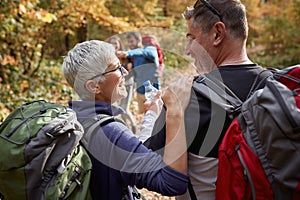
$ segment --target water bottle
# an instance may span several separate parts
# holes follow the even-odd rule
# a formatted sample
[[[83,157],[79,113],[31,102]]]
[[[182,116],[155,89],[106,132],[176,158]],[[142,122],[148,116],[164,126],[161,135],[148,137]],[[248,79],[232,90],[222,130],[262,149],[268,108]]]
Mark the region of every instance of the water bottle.
[[[143,84],[143,85],[145,88],[145,95],[146,101],[150,101],[154,98],[158,91],[158,89],[157,89],[153,86],[149,80],[147,82],[146,80]]]

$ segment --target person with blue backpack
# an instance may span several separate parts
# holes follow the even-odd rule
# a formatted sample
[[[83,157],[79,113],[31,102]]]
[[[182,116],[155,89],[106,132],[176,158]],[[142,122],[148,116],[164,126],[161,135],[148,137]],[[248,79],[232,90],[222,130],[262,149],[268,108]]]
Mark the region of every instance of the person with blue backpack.
[[[187,168],[187,158],[185,141],[184,122],[183,124],[184,115],[183,110],[186,108],[190,94],[191,80],[187,78],[180,79],[177,84],[171,86],[162,93],[160,91],[149,105],[148,103],[149,108],[158,113],[163,102],[168,109],[167,116],[166,146],[163,157],[145,147],[125,125],[114,117],[118,115],[122,110],[112,104],[127,95],[125,84],[125,76],[129,74],[126,69],[122,67],[119,60],[115,54],[115,50],[112,45],[102,41],[94,40],[78,43],[74,48],[70,50],[64,60],[62,67],[65,77],[70,85],[79,96],[80,100],[70,100],[70,107],[77,113],[78,121],[83,125],[85,132],[81,140],[89,155],[92,162],[92,167],[90,187],[91,194],[93,199],[125,199],[134,193],[128,194],[128,188],[135,186],[138,188],[143,188],[160,193],[167,196],[172,196],[182,194],[186,192],[188,183]],[[109,120],[103,120],[106,116],[110,116]]]
[[[145,100],[144,95],[145,91],[143,83],[149,79],[155,88],[160,89],[160,85],[159,72],[158,70],[159,66],[159,59],[157,50],[155,46],[148,42],[143,44],[142,36],[139,32],[133,31],[126,34],[128,35],[126,36],[130,50],[126,51],[117,51],[117,56],[121,59],[126,59],[133,60],[133,65],[132,70],[133,71],[129,72],[134,74],[134,78],[136,85],[136,90],[138,105],[138,110],[139,114],[143,114],[145,112],[143,104]]]

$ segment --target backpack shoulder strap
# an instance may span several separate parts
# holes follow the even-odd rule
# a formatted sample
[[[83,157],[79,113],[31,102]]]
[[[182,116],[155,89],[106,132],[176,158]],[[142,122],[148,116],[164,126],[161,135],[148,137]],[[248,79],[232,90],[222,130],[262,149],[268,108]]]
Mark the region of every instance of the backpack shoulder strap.
[[[212,80],[207,76],[203,74],[201,74],[193,83],[193,88],[202,95],[223,108],[228,112],[229,116],[234,117],[235,113],[239,112],[242,104],[243,103],[225,84],[220,81],[216,80]]]
[[[114,117],[116,116],[112,116],[105,114],[99,114],[92,118],[89,118],[85,120],[81,123],[85,131],[84,135],[81,140],[82,145],[86,148],[88,147],[89,141],[91,141],[91,139],[93,135],[93,133],[95,133],[98,128],[106,125],[111,122],[115,121],[125,124],[121,119]]]
[[[117,117],[104,114],[99,114],[92,118],[90,118],[81,123],[83,127],[84,127],[85,131],[83,138],[81,140],[81,144],[88,150],[89,141],[91,141],[93,135],[99,128],[104,126],[111,122],[115,121],[123,124],[126,126],[125,122]],[[137,190],[135,186],[124,186],[123,188],[124,192],[124,196],[126,194],[131,197],[129,199],[140,199],[145,200],[144,196]],[[123,199],[127,199],[128,198],[121,198]]]
[[[269,68],[267,69],[273,73],[273,77],[275,80],[279,80],[281,78],[288,79],[288,80],[293,82],[299,85],[300,85],[300,79],[299,81],[300,71],[300,65],[294,65],[296,66],[291,66],[283,69]]]
[[[243,101],[241,101],[235,93],[221,81],[211,76],[204,74],[202,74],[194,81],[193,86],[194,89],[205,97],[209,99],[216,104],[224,108],[231,118],[235,117],[237,113],[241,112],[241,108]],[[273,76],[274,72],[274,70],[266,69],[260,72],[256,77],[252,85],[248,95],[247,99],[265,82],[268,77]],[[259,80],[260,76],[263,79]],[[263,76],[262,74],[267,74]]]

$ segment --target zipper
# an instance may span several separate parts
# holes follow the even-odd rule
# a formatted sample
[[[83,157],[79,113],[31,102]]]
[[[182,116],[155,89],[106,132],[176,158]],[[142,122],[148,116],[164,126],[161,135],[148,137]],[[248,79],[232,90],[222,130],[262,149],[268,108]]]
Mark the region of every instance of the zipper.
[[[252,196],[252,200],[256,200],[256,194],[253,180],[252,179],[251,175],[247,166],[241,154],[240,149],[240,142],[235,148],[236,153],[237,151],[238,157],[244,169],[244,175],[246,175],[246,177],[247,177],[251,187]]]

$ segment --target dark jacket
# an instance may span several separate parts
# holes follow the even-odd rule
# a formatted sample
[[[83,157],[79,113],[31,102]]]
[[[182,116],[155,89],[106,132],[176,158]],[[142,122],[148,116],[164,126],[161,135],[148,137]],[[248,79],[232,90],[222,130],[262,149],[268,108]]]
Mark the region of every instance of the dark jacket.
[[[114,200],[121,199],[122,193],[122,189],[128,185],[135,185],[139,188],[146,188],[168,196],[172,196],[184,193],[187,188],[188,179],[187,175],[178,172],[165,165],[161,156],[145,147],[125,125],[119,122],[115,121],[101,127],[93,136],[88,149],[93,165],[90,187],[93,199],[98,200],[103,199],[107,200],[109,199]],[[107,103],[80,101],[74,101],[69,104],[76,112],[80,123],[86,119],[94,116],[97,114],[119,115],[121,111],[120,109]]]
[[[224,135],[231,122],[230,118],[226,114],[222,108],[214,104],[209,100],[193,89],[191,95],[190,101],[185,113],[185,126],[187,137],[188,151],[194,154],[207,157],[211,157],[218,158],[218,150]],[[263,78],[271,74],[266,72],[263,68],[255,64],[248,64],[245,65],[221,66],[209,73],[207,75],[221,81],[243,101],[245,101],[253,84],[258,89],[264,86]],[[159,150],[163,148],[165,140],[165,113],[164,110],[157,119],[152,134],[153,136],[143,143],[152,150]],[[214,141],[205,142],[207,136]]]

